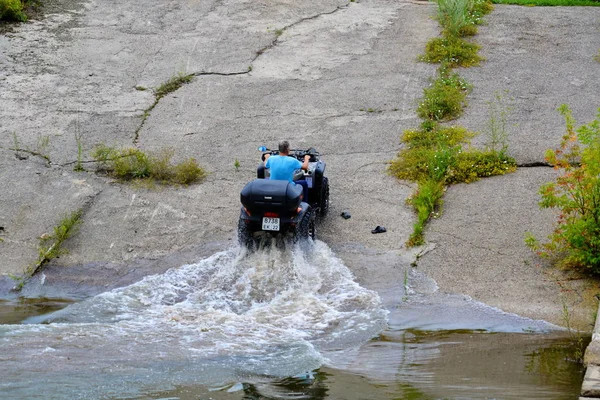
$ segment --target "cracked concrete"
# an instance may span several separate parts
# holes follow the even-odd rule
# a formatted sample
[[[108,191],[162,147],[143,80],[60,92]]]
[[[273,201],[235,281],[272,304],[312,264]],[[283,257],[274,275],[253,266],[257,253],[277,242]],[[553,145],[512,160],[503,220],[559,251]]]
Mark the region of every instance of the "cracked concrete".
[[[317,147],[327,162],[331,188],[331,215],[320,228],[319,237],[335,249],[364,286],[384,291],[402,284],[403,275],[397,267],[408,268],[408,251],[402,247],[411,231],[415,216],[405,202],[414,185],[386,176],[386,162],[397,156],[401,131],[417,126],[416,103],[437,67],[415,62],[428,40],[438,34],[433,5],[391,0],[302,2],[283,0],[181,2],[177,1],[53,0],[48,6],[51,12],[42,20],[25,24],[0,38],[0,205],[0,238],[0,272],[19,273],[35,256],[36,237],[51,229],[62,215],[94,198],[78,234],[66,245],[72,252],[48,267],[69,266],[79,280],[112,285],[200,257],[208,251],[229,246],[235,240],[240,188],[255,175],[259,145],[273,145],[285,137],[297,148]],[[498,6],[477,38],[488,60],[482,67],[459,71],[475,88],[466,115],[458,122],[473,130],[484,130],[488,101],[496,90],[508,89],[517,102],[515,111],[520,133],[511,136],[509,151],[523,166],[541,161],[543,150],[557,143],[564,129],[554,106],[569,101],[581,123],[592,118],[598,105],[598,64],[591,64],[594,30],[598,28],[598,9],[521,8]],[[550,230],[552,214],[537,209],[535,187],[554,173],[549,168],[527,168],[509,176],[449,188],[443,217],[433,222],[426,236],[437,247],[420,258],[417,269],[436,279],[442,292],[462,293],[503,310],[559,323],[562,307],[559,287],[544,273],[522,242],[522,231],[531,230],[542,235]],[[135,87],[155,88],[178,73],[195,75],[193,81],[159,100],[139,130],[138,147],[148,152],[169,146],[175,150],[176,161],[193,156],[210,172],[206,182],[185,188],[148,188],[118,183],[90,172],[74,173],[71,166],[77,158],[76,135],[81,135],[86,155],[95,145],[132,146],[144,113],[156,100],[151,90],[141,91]],[[34,156],[19,161],[11,150],[14,132],[22,146],[35,150],[39,138],[49,137],[50,167]],[[380,236],[369,233],[375,225],[386,225],[388,232]],[[355,248],[365,248],[373,257],[356,256]],[[353,215],[348,221],[337,216],[345,209]],[[86,266],[96,277],[80,272]]]

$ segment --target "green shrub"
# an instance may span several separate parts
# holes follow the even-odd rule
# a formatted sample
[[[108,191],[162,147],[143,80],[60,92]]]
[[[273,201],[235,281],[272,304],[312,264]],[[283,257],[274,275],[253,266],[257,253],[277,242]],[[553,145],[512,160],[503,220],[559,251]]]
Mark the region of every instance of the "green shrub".
[[[180,184],[187,185],[200,180],[204,179],[206,175],[205,171],[201,168],[199,166],[194,158],[190,158],[175,166],[175,176],[174,181]]]
[[[157,182],[166,184],[173,183],[187,185],[204,179],[206,175],[205,171],[200,167],[195,159],[191,158],[175,165],[171,164],[171,159],[174,153],[172,149],[163,149],[155,153],[147,154],[136,148],[116,149],[102,145],[98,145],[92,154],[93,159],[98,162],[98,169],[106,172],[121,180],[144,179],[150,179]]]
[[[150,158],[146,154],[139,150],[134,148],[130,148],[122,151],[113,161],[113,174],[118,178],[124,180],[149,177],[151,169],[150,162]]]
[[[171,160],[174,154],[174,149],[163,149],[158,152],[150,155],[149,156],[149,174],[154,180],[166,182],[174,179],[175,172],[171,162]]]
[[[441,63],[448,68],[465,67],[477,66],[484,59],[478,55],[480,46],[460,38],[451,36],[452,37],[435,38],[429,41],[426,45],[425,54],[419,56],[419,60],[430,63]]]
[[[541,198],[540,204],[541,208],[557,208],[560,212],[554,232],[548,236],[549,242],[541,244],[531,236],[526,239],[526,243],[540,255],[555,258],[560,265],[586,271],[600,276],[600,108],[595,120],[576,129],[574,119],[569,108],[565,104],[558,109],[565,118],[567,130],[558,149],[546,151],[546,160],[562,173],[555,181],[544,184],[540,189]]]
[[[463,183],[470,183],[480,178],[506,174],[515,171],[517,167],[516,161],[512,158],[500,152],[491,150],[485,151],[481,151],[472,149],[458,154],[453,165],[447,171],[445,178],[446,184]]]
[[[463,182],[470,183],[482,177],[505,174],[516,170],[516,161],[502,152],[491,150],[482,151],[474,149],[465,150],[462,148],[470,144],[470,139],[476,135],[463,127],[445,127],[433,121],[424,121],[420,129],[412,130],[407,130],[403,133],[402,140],[405,146],[394,161],[389,165],[389,173],[400,179],[409,180],[418,182],[418,189],[407,202],[412,206],[417,215],[417,221],[414,225],[412,234],[407,242],[407,247],[423,244],[423,229],[428,220],[441,208],[444,189],[446,185]]]
[[[462,127],[447,127],[437,124],[433,125],[425,124],[430,129],[408,130],[404,132],[402,140],[407,146],[400,152],[398,158],[392,162],[389,168],[390,172],[399,179],[418,181],[426,179],[435,179],[443,182],[449,168],[455,163],[456,157],[462,150],[462,146],[468,144],[470,140],[475,134]]]
[[[27,16],[23,11],[23,5],[21,0],[0,0],[0,19],[19,21],[23,22],[27,20]]]
[[[445,121],[455,119],[460,116],[467,105],[466,97],[472,87],[456,74],[450,74],[446,72],[441,72],[440,75],[429,88],[424,89],[424,96],[419,103],[417,110],[417,114],[420,118],[438,121]]]

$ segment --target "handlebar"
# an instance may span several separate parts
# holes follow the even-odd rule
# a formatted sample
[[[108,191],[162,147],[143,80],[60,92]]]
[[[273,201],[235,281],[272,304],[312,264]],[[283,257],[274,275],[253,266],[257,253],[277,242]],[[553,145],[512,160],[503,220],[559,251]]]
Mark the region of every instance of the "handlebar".
[[[305,155],[310,155],[310,162],[314,162],[318,161],[320,154],[314,148],[310,148],[306,150],[298,149],[290,149],[288,156],[294,157],[302,161]],[[264,162],[264,159],[265,154],[278,155],[280,151],[269,149],[265,146],[261,146],[257,149],[263,153],[261,158],[262,158]]]

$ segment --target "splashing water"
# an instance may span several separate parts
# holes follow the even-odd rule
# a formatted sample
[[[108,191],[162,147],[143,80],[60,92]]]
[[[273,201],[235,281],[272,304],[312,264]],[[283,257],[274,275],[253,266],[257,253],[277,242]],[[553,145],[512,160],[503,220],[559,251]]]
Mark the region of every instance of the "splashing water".
[[[237,248],[218,253],[195,264],[185,265],[160,275],[149,276],[132,285],[104,293],[51,314],[40,325],[0,325],[0,373],[2,377],[0,392],[18,397],[36,397],[41,389],[31,382],[43,382],[44,392],[59,396],[86,396],[100,392],[104,396],[133,396],[148,390],[164,389],[179,384],[223,384],[240,381],[255,376],[286,377],[313,370],[325,362],[323,351],[357,347],[385,329],[387,313],[377,293],[358,286],[350,272],[325,244],[317,241],[307,249],[297,248],[286,251],[273,247],[251,254]]]

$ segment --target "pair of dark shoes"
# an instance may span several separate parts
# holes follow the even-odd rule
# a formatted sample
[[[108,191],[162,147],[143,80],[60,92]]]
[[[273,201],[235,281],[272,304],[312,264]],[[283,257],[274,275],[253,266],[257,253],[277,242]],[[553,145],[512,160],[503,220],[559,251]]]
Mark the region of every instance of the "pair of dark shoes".
[[[387,231],[385,227],[381,226],[378,226],[370,232],[372,232],[372,234],[383,233]]]

